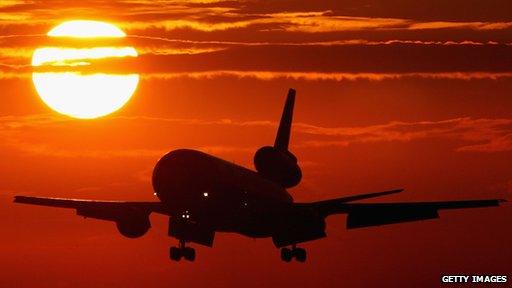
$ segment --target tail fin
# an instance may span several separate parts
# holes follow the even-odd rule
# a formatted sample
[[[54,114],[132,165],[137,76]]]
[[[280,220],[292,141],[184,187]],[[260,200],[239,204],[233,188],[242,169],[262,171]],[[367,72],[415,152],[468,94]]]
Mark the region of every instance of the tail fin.
[[[289,145],[295,96],[295,90],[290,88],[288,94],[273,147],[269,146],[264,146],[257,150],[254,156],[254,164],[256,169],[263,177],[279,184],[283,187],[288,188],[295,186],[299,183],[302,177],[302,172],[297,162],[297,158],[288,150]]]
[[[288,151],[293,114],[296,90],[290,88],[287,97],[283,111],[279,126],[274,145],[274,149],[275,148],[280,151]]]

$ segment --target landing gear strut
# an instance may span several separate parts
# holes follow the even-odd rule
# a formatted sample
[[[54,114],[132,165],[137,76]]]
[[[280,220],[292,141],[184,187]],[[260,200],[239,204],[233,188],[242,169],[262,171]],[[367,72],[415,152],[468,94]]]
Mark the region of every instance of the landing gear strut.
[[[281,249],[281,259],[286,262],[290,262],[293,258],[300,262],[305,262],[307,258],[307,254],[305,249],[301,248],[297,248],[295,244],[293,244],[291,249],[286,247]]]
[[[185,246],[185,242],[184,240],[180,240],[179,242],[179,246],[177,247],[171,247],[170,250],[169,255],[171,260],[176,261],[180,261],[182,257],[189,261],[194,261],[196,256],[195,249],[188,247]]]

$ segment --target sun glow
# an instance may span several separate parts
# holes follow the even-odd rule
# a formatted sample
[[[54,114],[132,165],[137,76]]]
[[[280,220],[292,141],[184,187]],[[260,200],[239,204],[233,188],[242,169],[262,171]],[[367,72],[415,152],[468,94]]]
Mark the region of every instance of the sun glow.
[[[32,77],[36,90],[44,103],[57,112],[76,118],[88,119],[100,117],[111,113],[123,107],[129,100],[135,91],[139,81],[139,75],[134,73],[118,74],[109,74],[96,71],[85,75],[76,70],[78,66],[93,65],[95,60],[110,58],[137,57],[137,51],[132,47],[92,47],[87,48],[65,47],[40,47],[33,52],[32,65],[35,70]],[[124,37],[125,33],[112,24],[95,21],[78,20],[63,23],[52,29],[47,35],[54,37],[70,37],[85,38],[79,41],[94,41],[94,37]],[[52,71],[58,66],[70,67],[64,72]],[[38,72],[38,68],[46,67],[45,72]]]
[[[126,35],[123,31],[114,25],[109,23],[97,21],[85,20],[74,20],[65,22],[55,27],[48,32],[48,36],[57,37],[69,37],[82,38],[105,37],[125,37]]]

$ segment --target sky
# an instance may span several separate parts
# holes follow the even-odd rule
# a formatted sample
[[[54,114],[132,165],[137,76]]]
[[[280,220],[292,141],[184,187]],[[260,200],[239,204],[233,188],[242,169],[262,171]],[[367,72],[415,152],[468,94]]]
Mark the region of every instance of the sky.
[[[39,1],[1,0],[0,7],[0,223],[1,287],[181,287],[436,287],[444,274],[483,274],[506,275],[512,280],[510,261],[512,257],[512,208],[506,203],[503,207],[441,212],[438,220],[352,230],[345,230],[345,215],[328,217],[327,238],[301,245],[308,250],[308,263],[283,263],[270,239],[255,240],[232,234],[216,234],[214,249],[195,246],[198,255],[195,263],[169,261],[168,248],[177,242],[167,236],[167,218],[152,214],[152,229],[140,239],[123,239],[112,223],[77,217],[74,211],[12,204],[14,195],[116,200],[155,200],[149,179],[155,162],[168,151],[179,148],[197,149],[251,168],[253,153],[261,146],[272,144],[288,87],[298,90],[291,147],[303,170],[302,184],[289,190],[296,201],[304,202],[403,187],[406,191],[377,201],[431,201],[512,197],[512,3],[508,1],[444,0],[236,1],[199,0],[187,1]],[[126,38],[80,42],[84,47],[118,43],[136,48],[139,57],[98,60],[86,67],[57,67],[95,72],[138,73],[141,80],[131,100],[122,109],[99,119],[82,120],[60,115],[41,102],[32,81],[31,57],[37,47],[69,45],[45,34],[63,21],[77,19],[97,20],[115,24],[127,34]]]

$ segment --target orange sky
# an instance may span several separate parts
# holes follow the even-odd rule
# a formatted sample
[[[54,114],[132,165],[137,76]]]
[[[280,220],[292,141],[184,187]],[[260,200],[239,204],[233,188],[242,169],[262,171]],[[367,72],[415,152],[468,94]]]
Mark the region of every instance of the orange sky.
[[[270,239],[254,241],[237,235],[217,234],[214,249],[197,247],[198,259],[194,264],[169,262],[167,249],[177,241],[167,237],[167,218],[152,214],[153,227],[146,236],[135,240],[123,238],[112,223],[78,218],[73,211],[11,204],[14,194],[99,199],[154,200],[149,176],[155,163],[164,152],[181,147],[195,148],[252,168],[252,155],[259,146],[271,144],[288,87],[298,89],[292,147],[303,168],[304,181],[290,192],[298,202],[401,187],[407,191],[384,200],[399,201],[512,198],[512,4],[509,0],[483,1],[403,1],[356,0],[328,1],[126,1],[0,1],[0,149],[0,200],[1,242],[0,287],[168,287],[185,285],[201,287],[437,287],[441,274],[510,274],[512,210],[509,205],[499,208],[441,212],[441,220],[346,231],[343,215],[328,218],[328,238],[302,245],[310,251],[307,264],[283,264]],[[44,35],[54,26],[69,19],[92,19],[113,22],[128,34],[122,45],[132,45],[140,54],[136,59],[98,61],[85,70],[138,71],[142,79],[132,100],[120,111],[97,120],[77,120],[56,114],[39,99],[30,78],[32,51],[43,45],[63,45]],[[100,41],[82,45],[100,45]]]

